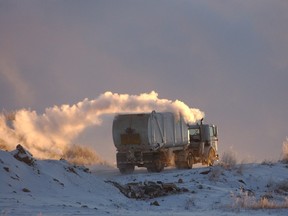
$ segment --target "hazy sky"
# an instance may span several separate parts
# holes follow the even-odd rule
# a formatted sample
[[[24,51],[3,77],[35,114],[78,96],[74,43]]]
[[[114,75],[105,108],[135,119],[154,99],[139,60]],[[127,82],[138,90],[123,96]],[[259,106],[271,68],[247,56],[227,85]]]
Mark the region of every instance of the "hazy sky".
[[[206,113],[206,122],[217,124],[219,128],[219,143],[220,153],[232,149],[237,152],[239,158],[256,160],[271,159],[280,159],[282,144],[288,134],[288,12],[288,0],[282,0],[236,0],[148,0],[56,1],[0,0],[0,109],[11,110],[26,108],[42,113],[46,107],[64,104],[73,104],[86,98],[92,99],[107,91],[118,93],[137,94],[154,90],[159,93],[159,97],[174,100],[179,99],[191,107],[199,108]],[[102,126],[91,128],[79,137],[79,142],[86,142],[95,147],[105,157],[115,150],[112,142],[111,125],[111,117]],[[85,141],[85,136],[89,137],[89,141]]]

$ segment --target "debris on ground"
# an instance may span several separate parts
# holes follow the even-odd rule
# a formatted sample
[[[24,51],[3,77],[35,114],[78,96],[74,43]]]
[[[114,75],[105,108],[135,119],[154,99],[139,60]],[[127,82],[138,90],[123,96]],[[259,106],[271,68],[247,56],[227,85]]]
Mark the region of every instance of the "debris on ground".
[[[129,198],[140,199],[151,199],[156,197],[165,196],[173,194],[177,194],[190,191],[186,188],[181,188],[177,187],[174,183],[164,183],[160,181],[155,182],[151,181],[144,182],[138,182],[128,183],[124,185],[114,181],[107,181],[105,182],[110,183],[120,190],[120,192],[124,194],[125,196]]]

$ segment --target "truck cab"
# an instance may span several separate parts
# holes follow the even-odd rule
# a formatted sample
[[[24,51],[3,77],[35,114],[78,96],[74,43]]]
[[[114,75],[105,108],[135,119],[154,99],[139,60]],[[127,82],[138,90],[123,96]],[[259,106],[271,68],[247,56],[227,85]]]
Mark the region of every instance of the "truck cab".
[[[209,166],[213,165],[214,161],[219,159],[218,158],[218,135],[217,126],[208,124],[202,124],[201,120],[201,124],[189,125],[189,149],[191,149],[195,161],[193,162],[202,162],[202,164],[211,165]]]

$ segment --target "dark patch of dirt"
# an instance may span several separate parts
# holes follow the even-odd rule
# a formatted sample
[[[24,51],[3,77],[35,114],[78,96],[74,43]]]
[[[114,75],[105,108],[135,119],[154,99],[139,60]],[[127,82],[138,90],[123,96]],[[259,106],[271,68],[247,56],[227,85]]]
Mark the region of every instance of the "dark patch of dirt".
[[[29,189],[25,188],[23,188],[22,191],[25,192],[31,192]]]

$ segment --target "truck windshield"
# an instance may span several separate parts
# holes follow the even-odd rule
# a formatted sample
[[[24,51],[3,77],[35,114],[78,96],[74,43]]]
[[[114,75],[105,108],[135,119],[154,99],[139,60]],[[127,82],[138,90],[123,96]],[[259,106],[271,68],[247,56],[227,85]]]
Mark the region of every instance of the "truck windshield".
[[[190,138],[190,142],[193,141],[200,141],[200,130],[198,129],[191,129],[189,130]]]
[[[194,136],[192,135],[199,135],[200,133],[199,129],[190,129],[190,131],[189,129],[190,135]]]

